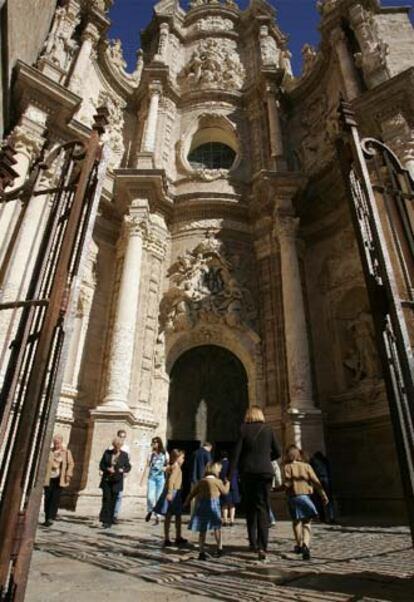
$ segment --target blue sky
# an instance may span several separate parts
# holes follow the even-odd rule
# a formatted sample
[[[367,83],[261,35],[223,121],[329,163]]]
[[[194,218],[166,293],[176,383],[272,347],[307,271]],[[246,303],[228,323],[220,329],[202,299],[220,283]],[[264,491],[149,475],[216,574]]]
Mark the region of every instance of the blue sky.
[[[269,0],[271,4],[277,9],[277,20],[282,30],[289,35],[289,47],[293,55],[293,69],[296,74],[300,73],[301,67],[301,48],[306,42],[317,46],[319,42],[319,34],[317,29],[319,21],[319,15],[316,9],[316,0]],[[112,21],[112,27],[108,35],[112,38],[121,38],[123,45],[125,59],[128,63],[129,71],[134,69],[136,58],[136,52],[140,45],[140,32],[150,21],[155,0],[116,0],[110,12],[110,17]],[[414,7],[414,0],[382,0],[383,6],[398,6],[402,5]],[[240,7],[245,8],[250,0],[238,0]],[[181,6],[186,7],[186,0],[181,0]]]

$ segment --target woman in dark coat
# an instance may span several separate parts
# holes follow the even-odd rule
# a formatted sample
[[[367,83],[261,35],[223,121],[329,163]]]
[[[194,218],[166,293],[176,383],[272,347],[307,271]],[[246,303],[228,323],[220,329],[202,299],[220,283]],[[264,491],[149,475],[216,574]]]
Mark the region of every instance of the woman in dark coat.
[[[265,560],[268,542],[269,518],[269,497],[273,476],[272,460],[276,460],[280,457],[279,447],[271,427],[265,424],[265,419],[261,407],[253,406],[247,409],[239,440],[236,445],[232,469],[232,473],[238,468],[241,477],[242,493],[245,505],[249,541],[251,550],[257,551],[260,560]]]
[[[116,437],[112,443],[112,448],[105,451],[100,462],[99,468],[102,473],[102,477],[100,485],[103,494],[102,501],[102,506],[99,518],[104,528],[109,528],[113,525],[115,507],[118,495],[123,490],[124,474],[129,472],[131,468],[128,454],[121,450],[123,443],[122,438]]]

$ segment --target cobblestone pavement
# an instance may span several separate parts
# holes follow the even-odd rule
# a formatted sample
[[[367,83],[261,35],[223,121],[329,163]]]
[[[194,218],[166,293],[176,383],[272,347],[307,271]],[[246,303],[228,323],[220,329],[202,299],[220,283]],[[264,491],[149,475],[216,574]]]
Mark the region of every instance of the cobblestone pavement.
[[[247,551],[244,523],[240,519],[235,527],[224,529],[226,555],[218,560],[199,561],[195,535],[189,533],[189,547],[162,549],[162,526],[148,525],[140,518],[123,521],[109,531],[101,529],[93,520],[64,514],[49,530],[39,526],[26,601],[43,602],[55,600],[73,602],[111,601],[121,593],[122,602],[142,601],[148,596],[152,601],[180,601],[229,600],[271,602],[372,602],[377,601],[414,602],[414,554],[408,529],[404,527],[363,527],[315,525],[312,546],[312,560],[306,563],[291,553],[292,537],[290,523],[280,522],[271,531],[270,552],[266,563],[259,563],[253,554]]]

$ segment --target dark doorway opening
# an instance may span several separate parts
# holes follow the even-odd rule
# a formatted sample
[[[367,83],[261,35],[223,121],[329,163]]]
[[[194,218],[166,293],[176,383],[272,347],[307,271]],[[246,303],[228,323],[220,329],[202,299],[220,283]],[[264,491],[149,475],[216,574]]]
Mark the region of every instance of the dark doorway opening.
[[[213,459],[218,460],[223,449],[231,455],[248,403],[248,384],[246,371],[238,358],[225,348],[213,345],[206,345],[193,348],[178,358],[173,367],[170,376],[170,383],[168,413],[168,449],[178,448],[186,451],[186,459],[183,468],[183,496],[187,495],[191,485],[192,459],[194,453],[204,441],[210,441],[213,445]]]

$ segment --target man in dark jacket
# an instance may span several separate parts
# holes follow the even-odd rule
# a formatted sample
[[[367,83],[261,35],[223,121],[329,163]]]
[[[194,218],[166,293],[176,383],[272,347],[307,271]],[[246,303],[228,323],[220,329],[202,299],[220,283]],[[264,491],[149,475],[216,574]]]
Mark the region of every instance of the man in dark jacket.
[[[110,528],[114,521],[114,516],[115,506],[119,492],[123,491],[124,474],[128,473],[131,469],[128,453],[121,450],[123,443],[122,438],[116,437],[112,443],[112,448],[105,451],[100,462],[99,468],[102,473],[102,477],[100,485],[103,494],[102,501],[102,506],[99,518],[104,528]]]
[[[202,446],[195,452],[193,456],[192,477],[191,482],[193,486],[200,480],[204,477],[205,468],[208,463],[212,462],[212,457],[211,453],[212,449],[212,444],[208,442],[204,442]]]

